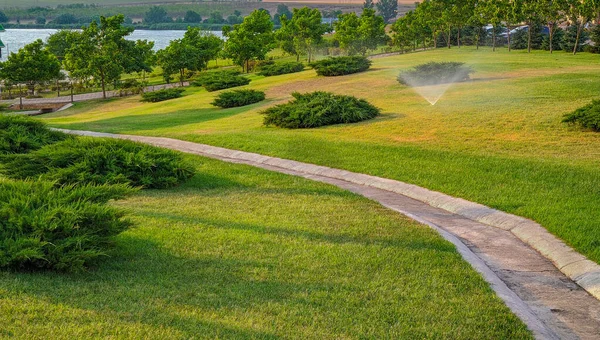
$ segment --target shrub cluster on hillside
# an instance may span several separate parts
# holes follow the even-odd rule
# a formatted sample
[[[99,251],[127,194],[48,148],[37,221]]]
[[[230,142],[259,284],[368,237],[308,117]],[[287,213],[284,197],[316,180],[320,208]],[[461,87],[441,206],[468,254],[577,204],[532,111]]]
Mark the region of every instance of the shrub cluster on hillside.
[[[470,79],[470,74],[474,72],[472,68],[460,62],[431,62],[414,67],[412,70],[401,72],[397,80],[402,84],[412,86],[418,86],[435,85],[465,81]]]
[[[174,186],[186,180],[194,174],[194,170],[191,165],[183,161],[181,155],[172,151],[129,141],[109,139],[83,138],[76,138],[45,147],[27,154],[6,156],[0,157],[3,164],[1,174],[13,179],[32,179],[41,178],[45,180],[54,181],[60,185],[77,184],[127,184],[134,187],[153,188],[166,188]]]
[[[162,89],[157,91],[151,92],[146,92],[142,94],[142,101],[147,102],[159,102],[168,100],[182,97],[183,93],[185,90],[181,88],[171,88],[167,89]]]
[[[594,131],[600,132],[600,100],[595,100],[590,104],[578,109],[571,113],[566,115],[563,121],[568,123],[577,124],[585,128],[590,129]]]
[[[25,153],[30,151],[39,149],[43,146],[61,141],[70,138],[67,134],[50,130],[41,122],[20,116],[12,115],[0,115],[0,154],[16,154]]]
[[[0,268],[31,269],[51,269],[73,271],[82,270],[91,262],[101,256],[105,256],[113,238],[131,225],[124,217],[124,213],[118,209],[105,204],[111,199],[122,198],[133,190],[125,186],[68,186],[56,188],[52,182],[34,181],[12,181],[0,179]]]
[[[365,57],[359,56],[344,56],[340,57],[329,58],[314,62],[309,65],[314,68],[318,75],[325,76],[338,76],[356,73],[365,71],[369,69],[372,63],[370,60]]]
[[[272,76],[300,72],[304,70],[304,64],[297,62],[286,62],[284,63],[277,63],[269,65],[265,65],[260,68],[260,72],[257,74],[264,76]]]
[[[246,85],[250,83],[250,79],[245,77],[241,76],[239,71],[225,70],[226,71],[207,72],[199,76],[193,83],[193,85],[198,86],[204,86],[206,90],[210,92],[224,89]]]
[[[303,94],[297,93],[292,93],[295,99],[285,104],[279,105],[268,109],[263,112],[265,115],[264,124],[287,128],[310,128],[335,124],[346,123],[352,123],[371,119],[380,114],[379,109],[362,99],[359,99],[351,96],[337,95],[331,93],[318,91],[316,92]]]
[[[238,107],[247,105],[259,102],[265,99],[265,93],[261,91],[245,89],[241,90],[236,90],[220,93],[215,99],[212,103],[213,105],[224,108]]]

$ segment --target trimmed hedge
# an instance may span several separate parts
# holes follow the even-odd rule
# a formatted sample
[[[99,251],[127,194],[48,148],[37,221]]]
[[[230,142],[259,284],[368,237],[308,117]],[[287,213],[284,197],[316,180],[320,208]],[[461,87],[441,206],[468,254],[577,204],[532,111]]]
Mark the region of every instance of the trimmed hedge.
[[[287,62],[283,63],[278,63],[270,65],[265,65],[260,68],[258,75],[267,76],[272,76],[286,74],[295,73],[300,72],[304,70],[304,64],[297,62]]]
[[[142,100],[140,101],[147,102],[159,102],[168,100],[182,97],[183,93],[185,90],[181,88],[171,88],[167,89],[162,89],[157,91],[149,92],[142,93]]]
[[[398,81],[402,84],[410,86],[425,86],[466,81],[470,79],[470,74],[474,72],[472,68],[460,62],[430,62],[428,63],[416,66],[414,69],[402,72],[398,77]]]
[[[96,259],[107,255],[107,251],[112,244],[114,237],[129,227],[131,223],[124,218],[124,213],[116,208],[105,204],[111,199],[122,198],[134,190],[125,186],[68,186],[56,188],[53,183],[38,181],[12,181],[0,179],[0,268],[27,269],[50,269],[68,271],[81,271]]]
[[[0,154],[20,154],[29,152],[33,150],[37,150],[46,145],[72,138],[66,134],[59,132],[50,130],[45,124],[38,120],[21,116],[13,115],[0,115]]]
[[[270,108],[263,112],[266,116],[264,120],[265,125],[273,125],[285,128],[310,128],[335,124],[346,123],[352,123],[371,119],[380,114],[379,109],[364,100],[350,96],[338,95],[326,92],[317,91],[317,92],[303,94],[297,93],[292,94],[295,99],[287,103]]]
[[[339,57],[328,58],[308,64],[316,71],[318,75],[325,76],[338,76],[356,73],[365,71],[369,69],[372,63],[370,60],[365,57],[359,56],[343,56]]]
[[[563,122],[580,125],[581,127],[593,130],[593,131],[600,132],[600,100],[595,100],[590,104],[578,109],[573,112],[564,116]]]
[[[194,175],[195,169],[191,165],[184,161],[180,154],[172,151],[130,141],[110,139],[86,138],[76,138],[47,146],[27,154],[0,156],[0,163],[4,163],[0,169],[0,173],[12,179],[39,179],[53,181],[60,185],[113,184],[127,184],[135,187],[150,188],[166,188],[174,186],[186,180]]]
[[[246,85],[250,83],[250,79],[247,78],[240,75],[240,72],[235,70],[223,70],[225,71],[207,72],[198,77],[192,84],[196,86],[204,86],[207,91],[211,92],[224,89]]]
[[[225,92],[220,93],[215,99],[212,103],[212,105],[224,108],[238,107],[248,105],[259,102],[265,99],[265,93],[261,91],[244,89],[242,90],[236,90]]]

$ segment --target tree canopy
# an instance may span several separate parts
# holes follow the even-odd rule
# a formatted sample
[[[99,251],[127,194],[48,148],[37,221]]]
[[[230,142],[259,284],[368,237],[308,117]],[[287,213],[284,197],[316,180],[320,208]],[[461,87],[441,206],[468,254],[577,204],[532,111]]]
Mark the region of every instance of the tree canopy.
[[[0,63],[0,77],[16,83],[27,83],[32,91],[35,84],[39,82],[50,81],[59,78],[61,74],[60,62],[45,46],[42,40],[39,39],[21,48],[17,53],[11,53],[8,57],[7,61]]]

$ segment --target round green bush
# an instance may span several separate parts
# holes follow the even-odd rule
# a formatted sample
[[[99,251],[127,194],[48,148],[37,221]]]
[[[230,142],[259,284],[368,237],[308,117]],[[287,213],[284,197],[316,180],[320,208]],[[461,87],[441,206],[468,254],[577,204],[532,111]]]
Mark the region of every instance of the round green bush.
[[[167,89],[163,89],[151,92],[142,93],[142,102],[159,102],[168,100],[182,97],[183,93],[185,90],[181,88],[171,88]]]
[[[577,124],[584,128],[590,129],[597,132],[600,132],[600,100],[595,100],[590,104],[578,109],[573,112],[564,116],[563,122],[574,124]]]
[[[316,92],[303,94],[297,93],[292,94],[295,99],[285,104],[272,107],[264,111],[265,116],[264,125],[273,125],[285,128],[310,128],[335,124],[359,122],[373,118],[380,114],[379,109],[362,99],[359,99],[351,96],[337,95],[331,93],[318,91]]]
[[[472,68],[467,66],[463,63],[459,62],[431,62],[416,66],[414,69],[401,72],[397,80],[402,84],[410,86],[424,86],[460,82],[470,80],[470,74],[474,72]]]
[[[304,70],[304,64],[297,62],[287,62],[283,63],[277,63],[269,65],[265,65],[260,68],[258,75],[267,76],[272,76],[286,74],[295,73],[300,72]]]
[[[340,57],[336,57],[325,59],[311,63],[310,66],[315,69],[318,75],[325,76],[338,76],[356,73],[365,71],[369,69],[371,65],[371,61],[365,57],[359,56],[344,56]]]
[[[265,99],[265,93],[261,91],[244,89],[245,90],[236,90],[220,93],[215,99],[212,103],[215,106],[225,108],[238,107],[248,105],[259,102]]]
[[[72,138],[66,134],[59,132],[50,130],[45,124],[38,120],[21,116],[13,115],[0,115],[0,154],[19,154],[29,152],[33,150],[37,150],[46,145]]]
[[[195,170],[193,166],[183,160],[182,155],[173,151],[125,140],[90,138],[76,138],[47,146],[27,154],[0,156],[0,173],[12,179],[41,179],[55,182],[59,185],[112,184],[127,184],[135,187],[150,188],[166,188],[174,186],[186,180],[194,175]]]
[[[105,204],[111,199],[122,198],[133,191],[125,186],[68,186],[56,188],[53,183],[40,181],[12,181],[0,179],[0,268],[27,269],[49,269],[69,271],[80,271],[100,257],[105,257],[114,237],[129,227],[131,223],[124,218],[124,213],[115,207]]]
[[[207,91],[211,92],[224,89],[246,85],[250,83],[250,79],[247,78],[240,75],[240,72],[236,70],[222,70],[224,71],[206,72],[200,75],[192,84],[195,86],[204,86]]]

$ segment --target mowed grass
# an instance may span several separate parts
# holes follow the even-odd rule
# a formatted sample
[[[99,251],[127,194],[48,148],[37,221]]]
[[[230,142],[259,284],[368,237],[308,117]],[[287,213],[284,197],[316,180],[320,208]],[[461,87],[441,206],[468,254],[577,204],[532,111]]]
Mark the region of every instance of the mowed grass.
[[[265,78],[255,76],[248,87],[267,91],[267,101],[244,108],[220,110],[210,106],[214,94],[191,88],[188,96],[174,101],[157,104],[141,104],[136,97],[105,103],[86,103],[64,113],[50,115],[46,121],[57,127],[171,137],[309,162],[405,181],[481,203],[538,221],[553,233],[595,261],[600,261],[600,134],[561,123],[563,115],[600,97],[600,55],[537,52],[476,50],[472,48],[455,48],[374,59],[373,69],[365,73],[333,78],[317,77],[312,69],[296,74]],[[382,109],[383,115],[377,119],[357,124],[296,131],[264,127],[259,111],[269,106],[289,100],[293,91],[307,92],[323,90],[365,98]],[[476,70],[473,81],[452,86],[436,105],[432,106],[411,89],[395,81],[399,71],[427,61],[460,61],[468,63]]]
[[[245,166],[188,156],[198,167],[198,175],[181,187],[163,191],[144,191],[129,199],[114,203],[128,210],[137,226],[120,235],[113,253],[95,269],[81,274],[0,272],[0,337],[69,339],[76,338],[217,338],[240,339],[251,338],[344,339],[363,338],[479,338],[524,339],[532,337],[525,327],[509,310],[474,270],[462,259],[453,246],[428,227],[420,225],[369,200],[331,186]]]

